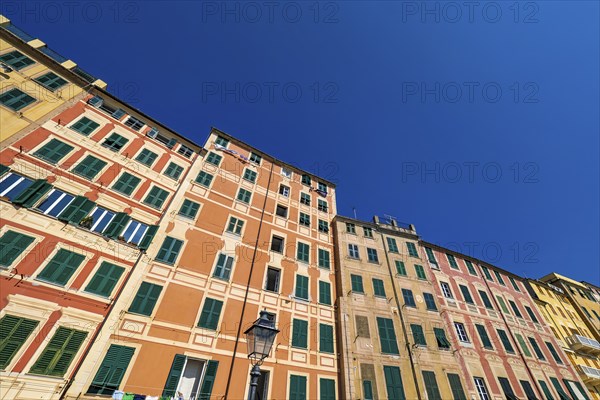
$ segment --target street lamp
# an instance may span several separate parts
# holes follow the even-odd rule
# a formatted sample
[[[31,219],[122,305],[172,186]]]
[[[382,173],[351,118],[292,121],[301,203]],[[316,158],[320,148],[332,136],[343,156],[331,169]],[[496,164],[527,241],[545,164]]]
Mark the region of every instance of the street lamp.
[[[248,357],[253,367],[250,373],[251,379],[248,400],[254,400],[260,375],[260,366],[265,358],[269,355],[276,335],[280,332],[275,327],[274,322],[269,320],[267,311],[261,311],[258,319],[244,333],[247,339]]]

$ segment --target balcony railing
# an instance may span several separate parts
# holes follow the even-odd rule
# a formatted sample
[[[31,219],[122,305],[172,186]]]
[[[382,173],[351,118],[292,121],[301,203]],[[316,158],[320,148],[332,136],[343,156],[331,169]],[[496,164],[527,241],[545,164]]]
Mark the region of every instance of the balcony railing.
[[[593,339],[578,335],[573,335],[566,338],[566,340],[570,347],[574,350],[583,352],[594,355],[600,355],[600,343]]]
[[[583,365],[578,365],[578,368],[583,381],[587,383],[590,383],[594,385],[600,383],[600,370],[595,368],[590,367]]]

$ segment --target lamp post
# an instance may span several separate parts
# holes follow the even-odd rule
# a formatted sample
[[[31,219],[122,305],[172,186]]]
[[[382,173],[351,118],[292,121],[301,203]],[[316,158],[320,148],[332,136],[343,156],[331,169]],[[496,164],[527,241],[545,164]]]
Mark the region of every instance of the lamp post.
[[[250,373],[251,378],[249,391],[248,400],[255,400],[256,393],[258,382],[260,375],[260,365],[262,365],[263,361],[270,353],[275,337],[279,331],[275,327],[274,323],[269,320],[267,311],[261,311],[258,319],[244,333],[247,339],[248,357],[253,367]]]

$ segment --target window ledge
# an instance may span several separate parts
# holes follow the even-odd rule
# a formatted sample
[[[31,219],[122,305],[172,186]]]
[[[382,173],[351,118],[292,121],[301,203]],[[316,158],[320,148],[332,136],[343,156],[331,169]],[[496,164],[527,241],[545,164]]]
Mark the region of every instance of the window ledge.
[[[309,303],[311,302],[310,298],[308,299],[303,298],[295,296],[296,295],[290,295],[290,298],[296,301],[304,302],[305,303]]]

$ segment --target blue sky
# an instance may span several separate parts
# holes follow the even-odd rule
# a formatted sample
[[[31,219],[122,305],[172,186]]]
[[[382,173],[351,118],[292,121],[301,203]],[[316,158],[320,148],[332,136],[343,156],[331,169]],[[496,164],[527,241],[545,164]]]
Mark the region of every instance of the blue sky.
[[[109,84],[109,90],[184,135],[202,144],[213,125],[275,156],[338,183],[338,213],[370,220],[374,214],[395,216],[399,221],[414,224],[424,239],[485,260],[526,277],[536,278],[553,271],[600,284],[599,141],[599,6],[597,2],[480,2],[471,9],[462,2],[226,2],[214,1],[82,2],[26,2],[5,0],[0,11],[23,29]]]

